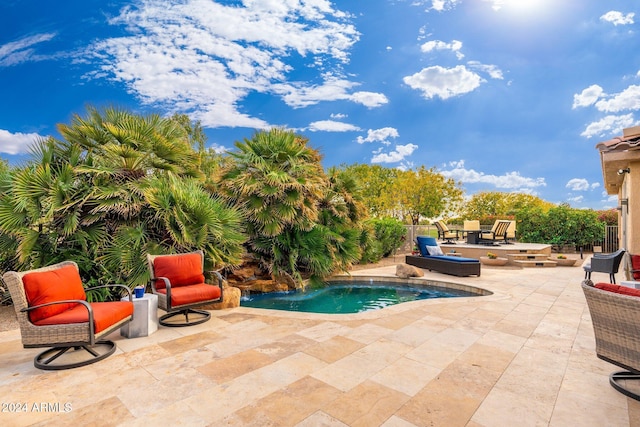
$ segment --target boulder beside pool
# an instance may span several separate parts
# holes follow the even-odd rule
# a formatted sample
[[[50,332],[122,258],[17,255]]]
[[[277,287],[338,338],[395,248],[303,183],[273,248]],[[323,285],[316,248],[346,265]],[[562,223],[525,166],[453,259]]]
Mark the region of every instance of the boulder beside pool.
[[[403,263],[396,266],[396,276],[405,279],[411,277],[423,277],[424,273],[422,270],[410,265],[406,264],[407,263]]]

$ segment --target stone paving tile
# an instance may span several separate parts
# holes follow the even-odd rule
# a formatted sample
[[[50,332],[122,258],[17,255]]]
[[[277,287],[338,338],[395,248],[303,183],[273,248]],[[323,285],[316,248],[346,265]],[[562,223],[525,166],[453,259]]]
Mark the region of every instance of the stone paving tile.
[[[318,411],[310,416],[306,419],[296,425],[296,427],[347,427],[347,425],[334,418],[322,411]]]
[[[306,419],[328,404],[340,398],[343,393],[321,381],[310,377],[305,377],[288,386],[236,411],[229,419],[240,423],[237,425],[250,425],[257,422],[257,425],[266,425],[293,426]]]
[[[227,382],[247,373],[271,364],[274,360],[269,356],[252,349],[228,357],[223,359],[216,359],[208,363],[197,368],[200,373],[215,381],[218,384]]]
[[[550,420],[550,425],[574,425],[584,427],[619,426],[629,425],[628,412],[618,406],[612,406],[605,402],[596,400],[584,399],[577,393],[566,393],[560,393],[556,402],[556,409],[554,410]]]
[[[441,372],[440,369],[409,359],[402,357],[374,375],[370,379],[389,388],[396,390],[410,396],[414,396]]]
[[[325,322],[309,328],[303,329],[297,333],[307,338],[315,340],[321,342],[326,341],[336,336],[341,335],[345,335],[349,333],[353,328],[346,326],[333,322]]]
[[[465,388],[461,389],[457,381],[437,377],[412,398],[394,414],[398,417],[417,426],[465,426],[480,404],[481,400],[463,392]]]
[[[223,338],[215,332],[207,331],[178,338],[158,344],[161,347],[169,353],[174,354],[204,346]]]
[[[414,424],[404,420],[401,418],[395,415],[391,417],[380,426],[385,427],[418,427]]]
[[[484,400],[482,404],[473,415],[472,421],[483,426],[510,426],[517,425],[518,427],[539,426],[548,426],[553,410],[553,406],[538,401],[532,396],[527,396],[525,392],[530,388],[523,384],[521,393],[515,393],[505,390],[494,388]],[[567,427],[580,425],[573,423],[565,424]],[[523,378],[524,383],[527,378]],[[564,424],[557,424],[561,426]]]
[[[351,339],[340,336],[336,336],[328,340],[308,347],[304,351],[304,352],[328,363],[333,363],[342,358],[349,355],[363,347],[365,344]]]
[[[367,427],[380,425],[394,414],[409,398],[409,396],[394,390],[388,388],[374,382],[366,381],[345,393],[337,400],[324,407],[323,411],[350,426],[360,426]]]

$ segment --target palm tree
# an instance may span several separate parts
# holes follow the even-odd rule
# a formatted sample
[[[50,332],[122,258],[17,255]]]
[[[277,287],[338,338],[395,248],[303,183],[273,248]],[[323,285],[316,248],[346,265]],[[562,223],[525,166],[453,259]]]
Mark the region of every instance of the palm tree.
[[[144,252],[167,253],[203,248],[212,262],[219,265],[239,263],[244,239],[240,227],[241,217],[238,210],[211,196],[194,177],[203,175],[190,162],[196,158],[184,128],[172,120],[154,116],[140,117],[120,110],[108,109],[102,114],[90,108],[87,118],[75,117],[71,126],[59,125],[63,140],[49,138],[38,143],[28,164],[11,172],[0,175],[0,244],[4,247],[14,247],[18,255],[16,264],[23,268],[33,268],[63,259],[75,259],[88,281],[116,281],[133,285],[147,282],[148,276]]]
[[[320,163],[321,157],[318,151],[309,147],[305,138],[296,135],[292,132],[280,129],[256,132],[253,137],[235,144],[237,151],[229,153],[233,161],[222,174],[219,184],[225,195],[236,204],[241,204],[247,215],[249,235],[277,236],[288,227],[294,227],[306,230],[310,230],[317,219],[317,203],[322,197],[326,182],[326,178]]]
[[[348,175],[333,171],[328,178],[320,165],[321,156],[317,151],[309,147],[306,139],[280,128],[256,133],[252,139],[236,144],[237,152],[231,153],[234,161],[223,173],[219,185],[225,195],[246,212],[249,249],[260,257],[262,262],[275,276],[284,275],[292,276],[299,285],[304,277],[319,279],[343,269],[359,259],[360,251],[359,246],[360,230],[357,224],[365,213],[364,207],[353,193],[355,183]]]

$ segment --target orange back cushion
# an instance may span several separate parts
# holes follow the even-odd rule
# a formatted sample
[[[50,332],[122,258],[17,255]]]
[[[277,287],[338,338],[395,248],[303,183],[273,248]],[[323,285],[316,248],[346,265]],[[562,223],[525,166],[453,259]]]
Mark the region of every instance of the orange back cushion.
[[[172,287],[178,287],[204,283],[204,277],[202,265],[202,259],[199,253],[186,254],[174,256],[160,256],[155,258],[153,263],[155,276],[168,278]],[[161,280],[156,280],[156,289],[164,289],[166,284]]]
[[[599,283],[595,285],[596,288],[607,291],[627,295],[640,297],[640,289],[637,289],[621,285],[605,283]]]
[[[78,272],[74,266],[69,265],[55,270],[43,272],[36,272],[25,274],[22,279],[28,304],[30,307],[57,301],[70,300],[86,300],[86,295]],[[36,309],[29,312],[30,321],[34,322],[52,316],[59,314],[77,305],[77,303],[65,303],[52,305]]]
[[[638,270],[633,272],[633,279],[636,280],[640,280],[640,255],[631,255],[631,259],[632,267],[633,270]]]

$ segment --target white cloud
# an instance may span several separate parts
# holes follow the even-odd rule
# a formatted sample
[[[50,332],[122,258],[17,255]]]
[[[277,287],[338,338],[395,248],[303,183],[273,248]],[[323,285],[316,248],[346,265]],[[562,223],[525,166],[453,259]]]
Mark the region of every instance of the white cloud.
[[[616,133],[622,133],[622,129],[634,126],[635,121],[632,113],[620,116],[608,115],[598,121],[590,123],[580,135],[589,138],[596,136],[600,136],[600,137]]]
[[[375,129],[376,130],[369,129],[367,133],[366,139],[361,136],[357,136],[357,143],[362,144],[368,142],[380,142],[385,145],[389,145],[391,144],[388,140],[391,138],[398,138],[399,136],[397,129],[390,127],[383,127],[385,128]]]
[[[330,118],[335,119],[342,119],[347,118],[347,115],[342,113],[332,113],[331,115],[330,113]]]
[[[490,77],[494,79],[498,79],[503,80],[503,72],[496,65],[484,64],[477,61],[469,61],[467,64],[470,68],[476,70],[487,73]]]
[[[396,145],[395,150],[387,153],[382,152],[378,151],[371,160],[371,163],[394,163],[402,161],[408,156],[410,156],[419,146],[410,143],[405,145]]]
[[[452,169],[442,171],[443,175],[458,181],[471,184],[482,183],[494,185],[496,188],[515,189],[526,192],[526,189],[532,189],[537,187],[546,186],[545,178],[530,178],[521,176],[517,171],[509,172],[503,175],[488,175],[482,172],[478,172],[472,169],[467,169],[464,164],[463,160],[449,164]]]
[[[86,51],[102,61],[102,67],[88,77],[99,78],[108,77],[126,85],[128,91],[145,103],[162,106],[170,112],[188,113],[207,127],[234,126],[263,128],[270,124],[239,110],[238,104],[252,92],[280,95],[288,105],[298,108],[324,101],[347,100],[372,107],[388,102],[384,95],[368,92],[350,92],[358,84],[340,77],[342,66],[349,61],[350,50],[360,37],[348,14],[335,9],[329,0],[297,1],[266,0],[237,2],[227,5],[205,0],[188,0],[170,3],[159,0],[142,0],[124,8],[112,24],[125,26],[130,35],[99,41]],[[286,63],[293,57],[304,62],[303,66],[318,70],[318,74],[311,77],[316,83],[289,81],[288,74],[293,68]],[[331,74],[319,74],[326,69],[333,70]]]
[[[434,50],[449,50],[455,53],[458,59],[461,59],[465,56],[460,51],[462,47],[462,42],[454,39],[451,43],[447,43],[443,41],[437,40],[428,41],[421,45],[421,52],[430,52]]]
[[[601,20],[612,23],[616,26],[619,25],[628,25],[634,23],[634,19],[635,13],[631,12],[626,14],[626,15],[621,12],[617,11],[609,11],[600,17]]]
[[[450,10],[456,6],[456,4],[460,2],[460,0],[432,0],[430,1],[431,5],[430,9],[441,12],[446,10]],[[429,3],[428,1],[427,4]]]
[[[439,66],[428,67],[413,75],[404,77],[403,81],[412,88],[418,90],[422,91],[424,97],[428,99],[435,97],[439,97],[444,100],[454,96],[460,95],[471,92],[480,86],[484,80],[478,75],[470,71],[464,66],[459,65],[453,68],[446,68]]]
[[[299,108],[317,104],[322,101],[348,100],[372,108],[385,104],[389,101],[384,94],[362,91],[353,93],[349,93],[350,89],[358,85],[356,83],[333,76],[325,76],[325,79],[321,85],[314,85],[306,86],[302,83],[275,85],[274,91],[282,95],[284,101],[290,106],[294,108]]]
[[[572,202],[578,204],[583,202],[584,200],[584,196],[582,195],[578,195],[580,196],[571,197],[567,199],[568,202]]]
[[[316,121],[309,124],[309,130],[313,132],[318,131],[343,132],[354,131],[358,131],[362,129],[354,125],[342,122],[331,120],[323,120],[321,121]]]
[[[574,178],[567,182],[566,187],[573,191],[586,191],[590,189],[590,187],[589,183],[586,179]]]
[[[35,51],[32,47],[37,44],[48,41],[54,38],[57,35],[54,33],[44,33],[26,37],[0,46],[0,67],[6,67],[16,65],[24,62],[43,59],[43,57],[35,54]]]
[[[226,146],[215,143],[211,143],[208,148],[212,149],[215,153],[222,154],[227,152],[231,150],[227,147]]]
[[[619,112],[625,110],[640,110],[640,86],[636,85],[631,85],[621,92],[617,94],[614,94],[607,99],[602,99],[596,102],[595,105],[598,110],[604,112]]]
[[[581,107],[585,107],[590,106],[597,102],[601,97],[605,96],[603,88],[596,84],[594,84],[585,89],[579,94],[574,94],[574,101],[572,107],[574,109]]]
[[[371,108],[378,107],[387,103],[388,103],[388,98],[383,94],[371,92],[360,91],[352,94],[348,99],[355,103],[359,103],[367,107]]]
[[[40,139],[46,138],[36,133],[12,133],[6,130],[0,129],[0,152],[14,155],[19,154],[24,154],[28,152],[33,143]]]
[[[492,3],[492,8],[497,11],[498,9],[499,11],[506,2],[506,0],[483,0],[483,1]],[[522,1],[520,0],[514,0],[517,1]]]

